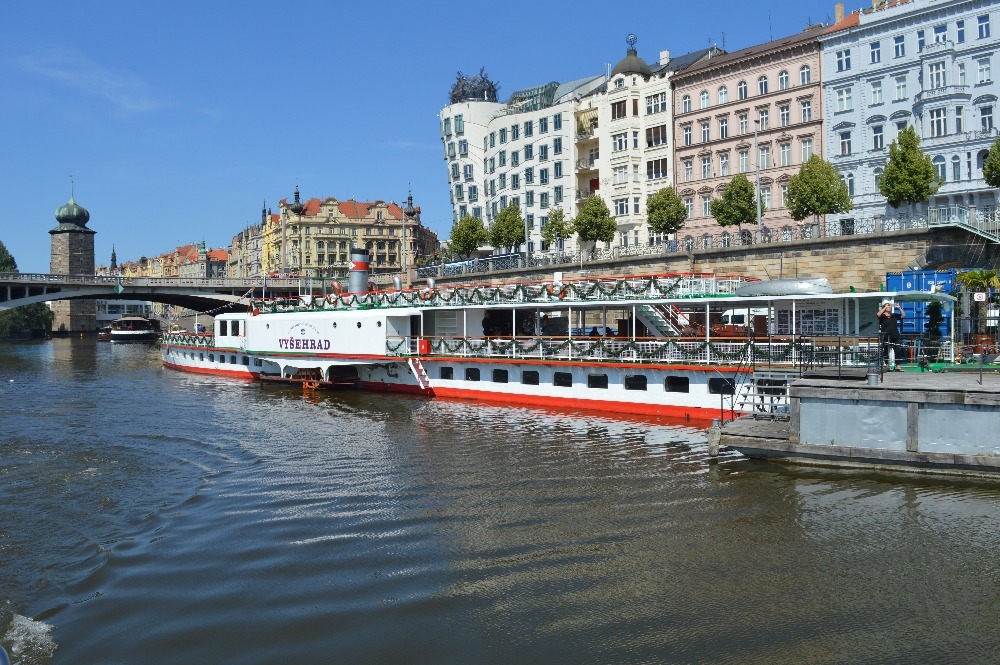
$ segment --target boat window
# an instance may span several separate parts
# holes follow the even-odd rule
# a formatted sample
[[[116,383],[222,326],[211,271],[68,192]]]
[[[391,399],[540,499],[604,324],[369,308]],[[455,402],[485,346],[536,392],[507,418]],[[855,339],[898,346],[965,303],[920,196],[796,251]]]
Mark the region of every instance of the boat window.
[[[521,383],[525,385],[539,385],[539,372],[532,370],[527,370],[522,372]]]
[[[572,387],[572,374],[568,372],[555,372],[553,378],[553,385],[559,387]]]
[[[494,369],[492,373],[492,381],[496,383],[508,383],[508,370],[504,369]]]
[[[254,365],[258,367],[262,367],[262,363],[263,363],[262,359],[258,358],[254,358]]]
[[[228,336],[227,327],[227,320],[223,320],[219,322],[219,336]]]
[[[453,367],[449,366],[441,366],[440,369],[440,379],[445,380],[452,380],[454,377]]]
[[[215,361],[215,355],[210,353],[208,357],[210,363]]]
[[[231,322],[231,332],[232,336],[240,336],[240,323],[237,319]]]
[[[237,359],[235,355],[234,355],[230,357],[230,364],[237,364]]]
[[[465,381],[480,381],[480,368],[466,368],[465,373]]]
[[[647,377],[644,375],[626,375],[624,381],[624,386],[625,390],[634,390],[643,391],[647,390]]]
[[[708,385],[710,394],[723,394],[730,395],[735,394],[735,384],[734,379],[722,377],[709,378]]]
[[[685,376],[667,376],[664,382],[664,388],[666,392],[674,392],[689,393],[689,378]]]
[[[243,356],[242,359],[242,364],[245,366],[249,366],[250,362],[248,361],[250,361],[249,357]]]
[[[204,353],[199,353],[199,361],[204,361]]]
[[[608,389],[608,376],[605,374],[600,374],[596,375],[592,374],[588,376],[588,388],[603,389]]]

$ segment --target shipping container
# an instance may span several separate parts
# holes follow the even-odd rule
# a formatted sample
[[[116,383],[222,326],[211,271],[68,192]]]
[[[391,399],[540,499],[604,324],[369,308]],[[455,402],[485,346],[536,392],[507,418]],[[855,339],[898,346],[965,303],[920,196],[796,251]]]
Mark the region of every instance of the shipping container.
[[[956,276],[965,269],[945,269],[941,270],[912,270],[886,273],[886,291],[912,291],[929,292],[934,288],[943,293],[948,293],[956,289]],[[927,333],[927,302],[901,302],[905,316],[902,322],[901,333],[908,335],[915,335]],[[951,313],[945,311],[939,334],[943,337],[949,336]]]

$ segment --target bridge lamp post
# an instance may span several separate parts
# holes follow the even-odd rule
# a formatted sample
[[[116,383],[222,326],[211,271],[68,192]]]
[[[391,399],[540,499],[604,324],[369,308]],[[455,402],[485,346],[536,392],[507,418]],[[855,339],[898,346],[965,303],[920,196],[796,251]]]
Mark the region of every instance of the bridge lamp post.
[[[761,242],[761,237],[762,225],[761,221],[762,213],[761,208],[760,185],[760,154],[758,144],[758,132],[760,123],[759,119],[754,121],[754,130],[755,166],[755,187],[757,234],[757,242]]]

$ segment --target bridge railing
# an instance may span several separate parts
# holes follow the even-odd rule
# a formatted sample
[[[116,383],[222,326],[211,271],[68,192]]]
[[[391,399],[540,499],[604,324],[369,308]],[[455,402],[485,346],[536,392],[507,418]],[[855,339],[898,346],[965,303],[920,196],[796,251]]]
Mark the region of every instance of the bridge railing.
[[[37,284],[42,283],[51,284],[111,286],[119,284],[126,286],[143,287],[165,286],[172,287],[184,286],[230,288],[242,288],[263,287],[266,283],[264,277],[250,278],[206,278],[174,277],[136,277],[81,275],[63,275],[17,272],[2,272],[0,276],[0,282]],[[307,280],[296,278],[267,278],[266,286],[295,288]]]

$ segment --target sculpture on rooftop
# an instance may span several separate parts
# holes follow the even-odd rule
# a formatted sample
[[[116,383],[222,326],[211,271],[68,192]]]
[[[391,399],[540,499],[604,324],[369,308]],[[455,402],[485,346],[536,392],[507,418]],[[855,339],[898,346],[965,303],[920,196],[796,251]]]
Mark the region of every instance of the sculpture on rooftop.
[[[478,75],[469,77],[464,75],[460,70],[457,74],[456,81],[450,91],[450,104],[466,101],[484,101],[497,102],[497,93],[500,88],[500,84],[489,79],[483,66]]]

